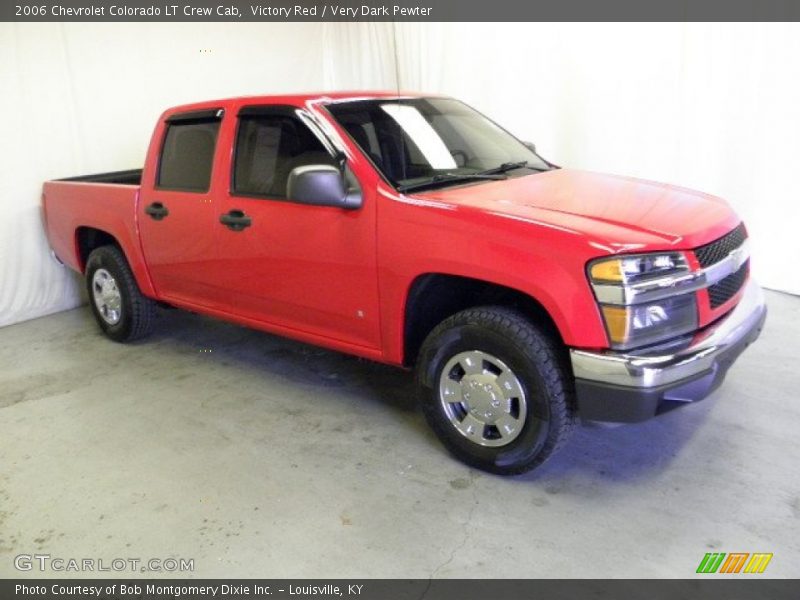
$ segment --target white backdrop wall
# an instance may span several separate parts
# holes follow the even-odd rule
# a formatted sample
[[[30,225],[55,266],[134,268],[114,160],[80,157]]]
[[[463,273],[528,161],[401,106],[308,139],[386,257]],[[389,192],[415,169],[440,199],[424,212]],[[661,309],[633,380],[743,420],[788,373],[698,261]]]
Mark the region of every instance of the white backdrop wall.
[[[637,176],[703,190],[726,198],[747,222],[754,245],[753,270],[763,285],[800,294],[800,230],[800,24],[558,24],[536,23],[502,24],[341,24],[328,33],[326,83],[329,88],[398,87],[406,90],[444,93],[463,99],[522,138],[536,143],[543,156],[563,166]],[[382,68],[378,61],[360,62],[352,56],[353,49],[390,55],[396,39],[397,67]]]
[[[0,106],[5,119],[0,154],[0,326],[75,306],[79,301],[77,278],[51,261],[40,221],[40,186],[45,179],[141,166],[155,119],[166,106],[215,97],[321,89],[396,88],[449,94],[464,99],[524,139],[535,141],[544,156],[565,166],[632,175],[684,185],[724,196],[747,221],[755,247],[753,268],[763,285],[800,294],[800,236],[796,232],[800,214],[800,151],[800,27],[796,24],[285,24],[4,24],[0,24]]]
[[[0,114],[4,115],[0,159],[0,326],[72,307],[80,302],[78,277],[51,260],[40,217],[41,182],[54,178],[141,167],[153,127],[159,114],[168,106],[218,97],[321,89],[323,82],[322,24],[16,24],[2,23],[0,29]]]

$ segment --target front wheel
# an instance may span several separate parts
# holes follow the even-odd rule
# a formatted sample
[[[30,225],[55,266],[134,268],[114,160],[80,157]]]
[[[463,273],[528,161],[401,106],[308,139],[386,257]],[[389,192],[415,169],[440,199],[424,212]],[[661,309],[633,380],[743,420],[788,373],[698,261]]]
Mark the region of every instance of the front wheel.
[[[448,318],[434,329],[423,344],[417,364],[417,381],[424,414],[431,427],[451,453],[467,464],[497,474],[519,474],[537,467],[564,444],[576,422],[573,387],[556,341],[519,312],[505,307],[483,307],[462,311]]]
[[[89,301],[94,315],[100,327],[107,336],[116,342],[129,342],[147,335],[151,330],[155,312],[155,302],[142,295],[134,276],[123,253],[115,246],[96,247],[89,255],[86,266],[86,279]]]

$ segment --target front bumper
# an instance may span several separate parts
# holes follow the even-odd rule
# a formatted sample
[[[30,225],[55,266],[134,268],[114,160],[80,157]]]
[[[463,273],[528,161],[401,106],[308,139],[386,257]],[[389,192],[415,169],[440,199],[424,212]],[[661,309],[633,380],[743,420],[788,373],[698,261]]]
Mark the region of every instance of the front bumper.
[[[728,369],[745,348],[759,336],[765,320],[767,310],[761,288],[751,279],[747,284],[739,303],[730,313],[692,338],[684,347],[668,352],[646,353],[593,352],[571,349],[571,359],[575,382],[579,415],[586,420],[620,422],[635,422],[642,421],[686,403],[704,398],[721,384]]]

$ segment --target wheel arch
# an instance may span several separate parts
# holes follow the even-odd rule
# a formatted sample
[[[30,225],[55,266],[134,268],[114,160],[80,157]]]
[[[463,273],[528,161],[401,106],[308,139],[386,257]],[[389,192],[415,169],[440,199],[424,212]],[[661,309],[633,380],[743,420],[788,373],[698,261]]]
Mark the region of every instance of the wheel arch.
[[[151,282],[143,257],[135,240],[126,240],[105,229],[91,226],[82,225],[75,228],[74,241],[75,254],[79,271],[85,274],[87,261],[92,251],[102,246],[111,245],[118,248],[129,264],[138,285],[143,294],[151,298],[157,298]]]
[[[421,347],[428,334],[441,322],[452,315],[469,308],[486,305],[502,306],[516,309],[525,314],[548,334],[554,337],[566,353],[563,337],[554,319],[539,300],[527,293],[517,289],[485,280],[437,272],[432,272],[418,275],[409,286],[403,313],[403,366],[412,367],[415,363]]]
[[[99,247],[107,245],[112,245],[118,247],[125,254],[124,250],[118,240],[111,234],[98,228],[86,226],[79,226],[75,232],[75,249],[79,267],[81,272],[85,273],[88,258],[92,251]]]

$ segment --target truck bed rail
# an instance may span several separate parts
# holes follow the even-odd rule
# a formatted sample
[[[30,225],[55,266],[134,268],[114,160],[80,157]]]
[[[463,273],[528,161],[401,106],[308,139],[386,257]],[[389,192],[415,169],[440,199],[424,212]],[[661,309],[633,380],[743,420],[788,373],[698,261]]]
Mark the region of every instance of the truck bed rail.
[[[79,176],[58,179],[55,181],[74,182],[97,183],[129,185],[140,185],[143,169],[126,170]]]

